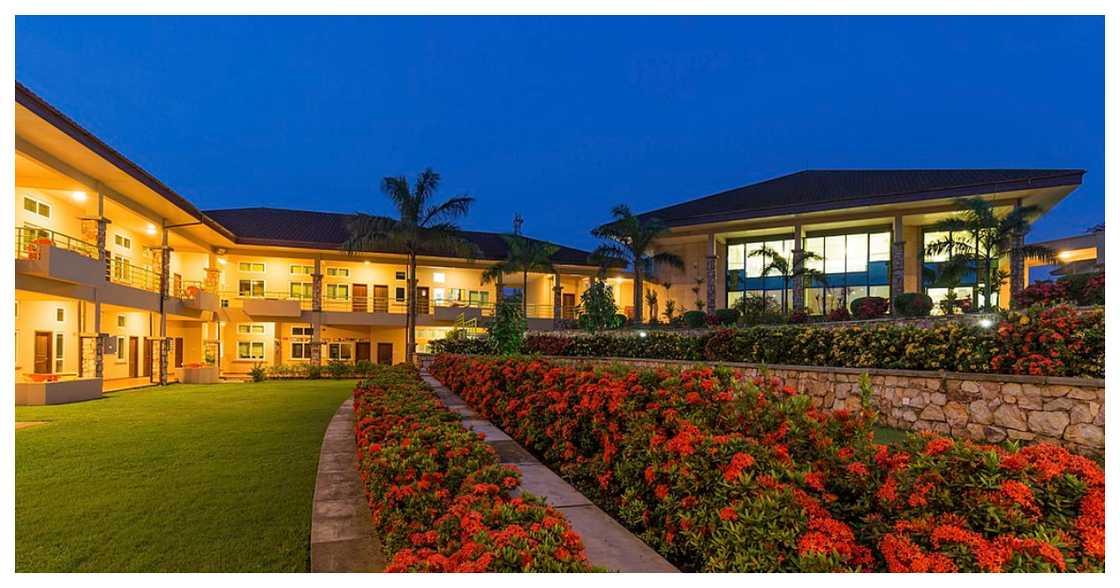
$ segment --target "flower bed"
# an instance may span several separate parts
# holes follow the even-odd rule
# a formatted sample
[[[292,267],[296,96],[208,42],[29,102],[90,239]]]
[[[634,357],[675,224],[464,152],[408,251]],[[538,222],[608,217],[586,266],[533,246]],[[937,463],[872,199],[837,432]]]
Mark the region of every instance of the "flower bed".
[[[420,379],[413,367],[376,367],[369,378],[354,390],[354,407],[360,472],[376,528],[389,561],[386,571],[407,572],[431,571],[435,572],[590,571],[580,537],[571,529],[565,517],[538,498],[528,495],[510,497],[509,490],[520,485],[520,474],[514,467],[499,464],[495,451],[481,440],[481,436],[462,428],[459,416],[449,412]]]
[[[527,336],[521,350],[525,353],[543,355],[722,361],[808,366],[901,369],[1101,378],[1104,373],[1104,314],[1101,310],[1079,311],[1068,306],[1053,306],[1006,313],[994,329],[950,321],[928,326],[887,323],[871,326],[808,327],[804,326],[755,327],[717,330],[698,335],[651,331],[642,336],[605,334],[574,336],[539,334]],[[455,341],[437,341],[432,344],[436,352],[487,354],[490,347],[484,339],[464,339]]]
[[[1082,571],[1103,569],[1103,470],[1092,461],[1046,443],[1019,450],[914,434],[896,448],[872,443],[873,414],[867,409],[822,414],[810,407],[808,397],[772,378],[747,379],[727,369],[653,370],[600,370],[551,366],[546,360],[487,358],[445,354],[435,358],[432,373],[479,412],[529,448],[668,559],[686,571]]]

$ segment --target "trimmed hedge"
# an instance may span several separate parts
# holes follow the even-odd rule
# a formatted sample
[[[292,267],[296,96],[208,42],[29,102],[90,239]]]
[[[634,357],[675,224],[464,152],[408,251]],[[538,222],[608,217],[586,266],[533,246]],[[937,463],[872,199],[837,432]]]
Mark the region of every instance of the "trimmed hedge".
[[[607,334],[569,336],[549,334],[528,335],[522,348],[523,353],[562,356],[640,358],[698,361],[703,360],[788,365],[952,371],[1102,378],[1104,374],[1104,315],[1102,311],[1079,312],[1066,305],[1007,313],[997,327],[989,328],[953,322],[922,326],[894,323],[825,327],[794,325],[714,330],[698,335],[650,330],[646,336]],[[435,352],[489,354],[489,348],[484,339],[432,342]]]
[[[863,384],[864,407],[858,412],[836,411],[825,415],[810,407],[810,399],[775,378],[746,378],[726,368],[667,370],[594,369],[558,366],[540,359],[455,356],[444,354],[433,361],[433,373],[475,410],[532,450],[580,490],[682,570],[754,572],[920,571],[1005,572],[1100,571],[1104,568],[1104,473],[1096,463],[1053,445],[995,447],[912,433],[896,447],[873,444],[867,382]]]
[[[354,406],[360,475],[363,480],[374,524],[389,560],[386,572],[590,572],[580,537],[572,530],[564,516],[538,498],[527,494],[512,499],[508,492],[520,484],[520,472],[513,467],[499,464],[495,450],[481,440],[480,436],[460,426],[460,417],[448,411],[419,377],[414,367],[375,367],[370,378],[354,390]]]

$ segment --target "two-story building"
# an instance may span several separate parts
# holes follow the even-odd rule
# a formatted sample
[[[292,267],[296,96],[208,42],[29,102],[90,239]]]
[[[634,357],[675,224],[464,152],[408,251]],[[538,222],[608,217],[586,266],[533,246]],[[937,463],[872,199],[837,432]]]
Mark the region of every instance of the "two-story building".
[[[264,208],[203,211],[20,84],[15,85],[15,358],[17,403],[52,403],[99,396],[102,390],[174,381],[190,370],[209,368],[221,376],[246,374],[256,365],[324,364],[330,361],[395,363],[405,360],[406,255],[384,251],[343,252],[348,215]],[[580,295],[599,271],[584,251],[561,246],[552,259],[555,273],[505,276],[499,283],[482,284],[481,273],[508,254],[505,242],[497,233],[465,232],[481,253],[471,260],[428,254],[419,256],[417,340],[421,349],[453,328],[474,325],[489,315],[500,295],[525,294],[531,329],[547,329],[575,315]],[[629,291],[621,270],[612,270],[611,282],[618,300],[628,300]]]
[[[692,309],[698,298],[708,310],[731,307],[743,296],[766,296],[781,304],[819,314],[862,296],[890,297],[897,292],[925,292],[936,302],[944,298],[948,289],[936,281],[944,255],[927,255],[926,246],[947,236],[931,228],[937,221],[959,215],[957,198],[980,197],[992,202],[998,215],[1020,206],[1037,206],[1043,214],[1080,185],[1084,169],[925,169],[921,170],[807,170],[639,214],[641,218],[657,218],[671,229],[657,244],[657,250],[676,253],[686,262],[684,271],[661,267],[658,282],[671,284],[668,291],[659,286],[661,300],[673,299],[679,308]],[[783,255],[793,268],[795,259],[806,256],[805,267],[820,271],[820,279],[785,279],[776,273],[762,275],[766,259],[752,253],[765,246]],[[1013,255],[1000,263],[1010,276],[996,300],[1004,308],[1029,280],[1022,257]],[[967,299],[977,278],[970,272],[956,286],[961,297]]]

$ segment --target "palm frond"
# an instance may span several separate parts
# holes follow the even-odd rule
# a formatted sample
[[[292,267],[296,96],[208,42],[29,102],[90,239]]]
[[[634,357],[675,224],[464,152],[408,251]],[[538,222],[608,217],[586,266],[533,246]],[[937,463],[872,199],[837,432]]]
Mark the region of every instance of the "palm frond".
[[[473,197],[463,195],[452,198],[436,206],[431,207],[424,213],[419,223],[420,226],[426,226],[432,223],[448,222],[461,217],[466,216],[475,200]]]

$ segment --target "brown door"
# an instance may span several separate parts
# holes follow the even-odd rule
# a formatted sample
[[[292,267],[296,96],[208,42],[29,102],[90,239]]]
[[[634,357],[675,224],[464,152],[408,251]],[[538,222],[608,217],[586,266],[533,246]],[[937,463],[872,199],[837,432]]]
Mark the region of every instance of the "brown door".
[[[147,339],[146,338],[144,347],[143,368],[143,375],[150,378],[152,375],[152,365],[153,357],[155,357],[155,346],[157,342],[155,340]]]
[[[129,373],[129,377],[134,378],[139,375],[139,338],[134,336],[129,338],[128,363]]]
[[[388,312],[388,285],[374,285],[373,288],[372,311],[375,312]]]
[[[417,293],[417,298],[416,302],[417,314],[429,314],[429,287],[417,287],[416,291]]]
[[[371,345],[370,341],[357,341],[355,347],[355,361],[370,361]]]
[[[377,343],[377,363],[381,365],[392,365],[393,361],[393,348],[392,343]]]
[[[174,339],[175,355],[175,367],[183,367],[183,338],[178,337]]]
[[[352,284],[352,312],[367,312],[367,284]]]
[[[575,293],[562,293],[562,317],[567,320],[574,320],[575,316]]]
[[[53,334],[48,332],[35,331],[34,358],[34,373],[39,374],[53,373],[52,365],[53,359],[52,348]]]

